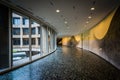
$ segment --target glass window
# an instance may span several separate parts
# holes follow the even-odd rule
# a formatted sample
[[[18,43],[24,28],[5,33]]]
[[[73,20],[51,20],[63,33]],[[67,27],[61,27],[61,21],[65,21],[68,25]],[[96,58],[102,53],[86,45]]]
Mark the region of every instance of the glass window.
[[[32,45],[35,45],[36,41],[35,43],[35,38],[32,38],[32,43],[31,41]]]
[[[23,18],[23,25],[29,25],[29,19],[24,17]]]
[[[23,28],[23,35],[29,35],[29,28]]]
[[[40,27],[38,27],[38,34],[40,34]]]
[[[40,38],[38,38],[38,45],[40,45]]]
[[[32,24],[31,25],[31,34],[35,36],[30,36],[32,37],[31,42],[32,45],[35,45],[33,46],[31,46],[32,59],[35,59],[36,58],[35,55],[40,56],[39,53],[40,55],[40,46],[38,44],[38,38],[41,36],[38,36],[38,27],[41,25],[36,22],[37,21],[31,20]],[[36,41],[37,41],[37,42],[36,43]]]
[[[20,28],[13,28],[12,33],[14,35],[20,35]]]
[[[22,19],[25,17],[21,15],[13,12],[12,15],[13,23],[12,25],[12,40],[13,38],[12,42],[13,40],[12,45],[12,52],[13,50],[12,54],[13,58],[12,56],[12,63],[13,61],[12,66],[16,66],[20,65],[29,61],[28,57],[29,59],[29,45],[28,47],[29,43],[29,38],[25,39],[27,38],[23,39],[22,37],[24,33],[24,35],[28,34],[29,36],[29,29],[28,31],[29,27],[28,29],[29,25],[28,26],[26,25],[23,27],[28,27],[23,30],[22,20],[23,21]],[[13,25],[13,24],[17,24],[15,25]],[[23,34],[20,33],[23,32]],[[16,35],[18,36],[13,36]],[[28,46],[23,46],[26,45]],[[24,61],[22,60],[25,59]]]
[[[13,38],[13,45],[20,45],[20,38]]]
[[[29,38],[23,38],[23,45],[29,45]]]
[[[34,28],[32,28],[32,34],[35,34],[36,29]]]
[[[13,17],[13,24],[16,25],[20,25],[20,17]]]

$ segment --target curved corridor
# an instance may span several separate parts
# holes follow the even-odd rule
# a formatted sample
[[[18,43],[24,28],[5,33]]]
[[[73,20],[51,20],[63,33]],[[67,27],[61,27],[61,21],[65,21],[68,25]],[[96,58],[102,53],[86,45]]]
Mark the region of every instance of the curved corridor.
[[[4,74],[5,75],[0,75],[0,80],[120,80],[120,70],[117,69],[110,64],[99,57],[88,51],[72,47],[58,47],[56,51],[50,55],[37,61],[25,66],[8,73]]]

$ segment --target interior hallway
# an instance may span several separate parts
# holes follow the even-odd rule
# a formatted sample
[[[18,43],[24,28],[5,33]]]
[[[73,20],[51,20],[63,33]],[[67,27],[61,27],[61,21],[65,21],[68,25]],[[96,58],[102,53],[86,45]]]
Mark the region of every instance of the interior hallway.
[[[4,75],[0,75],[0,80],[120,80],[120,70],[117,69],[110,64],[94,54],[88,51],[80,49],[81,48],[67,47],[63,46],[65,47],[58,47],[56,51],[48,56],[30,64],[13,71],[5,74]]]

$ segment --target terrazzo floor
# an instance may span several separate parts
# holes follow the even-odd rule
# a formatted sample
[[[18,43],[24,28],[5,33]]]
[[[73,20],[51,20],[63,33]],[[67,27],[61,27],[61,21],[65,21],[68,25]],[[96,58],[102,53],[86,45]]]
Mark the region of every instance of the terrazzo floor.
[[[10,72],[3,75],[0,75],[0,80],[120,80],[120,70],[117,69],[110,64],[99,57],[90,52],[89,52],[85,50],[75,48],[71,47],[58,47],[56,51],[56,52],[53,53],[44,58],[41,59],[30,64],[13,71]]]

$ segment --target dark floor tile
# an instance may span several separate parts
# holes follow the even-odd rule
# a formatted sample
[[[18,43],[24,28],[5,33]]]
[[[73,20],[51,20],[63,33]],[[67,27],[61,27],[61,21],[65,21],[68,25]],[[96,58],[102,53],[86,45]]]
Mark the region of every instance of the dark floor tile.
[[[88,51],[75,48],[71,47],[59,47],[56,52],[46,57],[35,62],[25,66],[13,71],[3,75],[0,75],[0,80],[120,80],[120,70],[117,69],[110,64],[105,61],[99,57]]]

